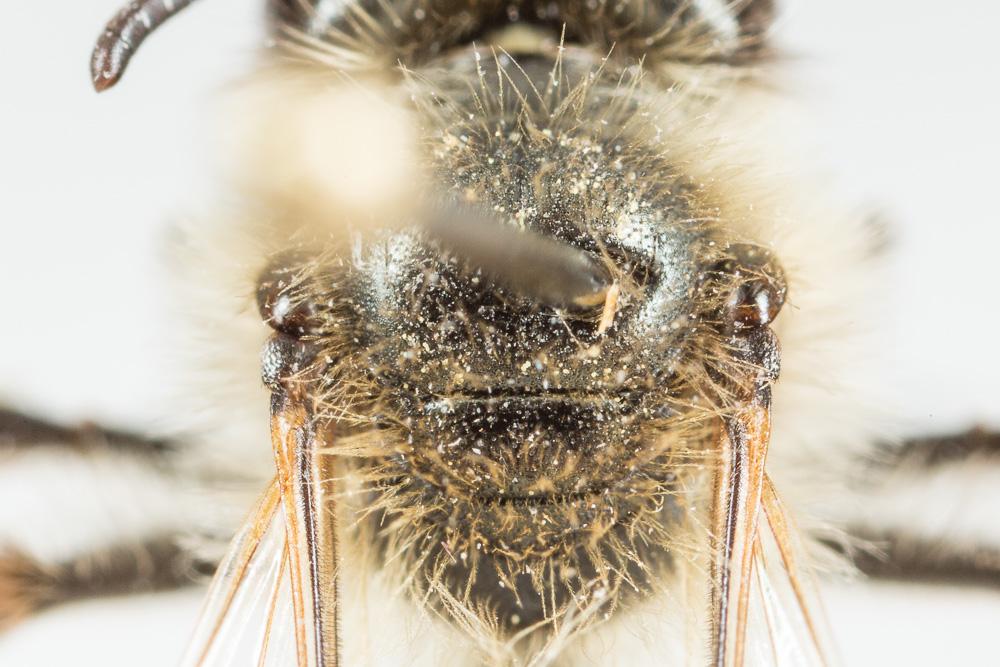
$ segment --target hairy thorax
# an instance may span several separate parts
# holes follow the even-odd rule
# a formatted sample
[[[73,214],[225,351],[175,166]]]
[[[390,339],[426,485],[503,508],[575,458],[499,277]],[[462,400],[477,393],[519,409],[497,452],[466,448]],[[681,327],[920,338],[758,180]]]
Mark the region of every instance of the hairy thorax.
[[[570,613],[596,614],[668,584],[671,561],[692,539],[691,513],[704,504],[704,463],[715,454],[720,415],[731,408],[731,379],[740,375],[725,342],[724,310],[739,275],[733,241],[708,197],[681,165],[664,158],[659,130],[642,117],[638,81],[623,81],[624,70],[604,69],[601,59],[579,49],[497,56],[485,67],[483,50],[469,47],[406,79],[419,112],[424,154],[433,176],[435,204],[453,211],[488,211],[504,226],[580,252],[602,271],[610,285],[598,303],[577,306],[537,302],[515,287],[525,271],[544,283],[546,267],[525,262],[491,274],[420,229],[420,221],[367,234],[339,252],[310,260],[289,276],[294,299],[308,314],[310,337],[318,351],[325,402],[339,432],[337,450],[362,488],[357,538],[372,543],[386,567],[411,586],[416,598],[471,610],[501,631],[553,621]]]

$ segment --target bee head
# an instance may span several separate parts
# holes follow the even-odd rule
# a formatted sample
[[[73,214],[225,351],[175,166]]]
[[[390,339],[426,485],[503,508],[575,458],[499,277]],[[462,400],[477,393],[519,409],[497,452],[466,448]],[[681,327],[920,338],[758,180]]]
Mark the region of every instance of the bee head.
[[[268,4],[273,33],[297,55],[317,49],[346,69],[422,65],[457,46],[491,41],[509,25],[537,26],[570,43],[580,43],[605,53],[617,51],[631,58],[648,58],[653,62],[668,62],[700,65],[749,63],[758,60],[766,51],[766,32],[774,16],[773,0],[737,0],[725,4],[716,0],[599,0],[583,3],[573,0],[349,0],[270,0]],[[91,57],[91,79],[99,93],[116,85],[144,40],[163,23],[191,4],[192,0],[140,0],[123,7],[105,27]]]

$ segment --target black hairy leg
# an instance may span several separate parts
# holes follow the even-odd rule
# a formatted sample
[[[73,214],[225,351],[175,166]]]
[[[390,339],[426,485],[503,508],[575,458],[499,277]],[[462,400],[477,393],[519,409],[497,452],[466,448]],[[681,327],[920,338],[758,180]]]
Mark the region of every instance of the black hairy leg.
[[[29,616],[56,605],[79,599],[173,590],[195,583],[213,572],[215,565],[192,556],[178,535],[161,535],[138,541],[115,544],[55,563],[44,563],[20,550],[0,547],[0,630],[5,629]]]
[[[1000,473],[1000,433],[978,428],[960,434],[910,439],[897,446],[885,448],[870,471],[865,490],[867,509],[851,526],[852,546],[843,547],[860,571],[870,577],[891,580],[1000,588],[1000,536],[991,508],[995,508],[1000,492],[991,481]]]
[[[890,465],[921,467],[928,469],[973,458],[979,458],[985,463],[1000,466],[1000,433],[989,431],[983,428],[975,428],[969,431],[955,435],[911,439],[905,442],[891,454]]]
[[[191,555],[179,533],[167,528],[142,536],[111,538],[104,544],[85,548],[70,557],[56,560],[39,557],[7,540],[0,542],[0,630],[46,608],[76,599],[170,590],[191,584],[214,570],[214,565]],[[132,432],[108,428],[89,422],[68,427],[10,409],[0,407],[0,455],[54,454],[53,462],[68,458],[136,461],[155,477],[169,477],[178,443],[169,439],[153,438]],[[32,501],[44,503],[46,499],[41,495]]]
[[[1000,550],[990,546],[955,546],[942,541],[908,535],[901,531],[879,534],[859,533],[857,537],[872,545],[871,549],[858,550],[852,555],[855,566],[866,576],[881,579],[921,583],[1000,588]]]
[[[87,421],[73,427],[60,425],[13,410],[0,407],[0,451],[35,450],[42,448],[60,448],[82,453],[104,450],[157,460],[167,458],[176,448],[176,444],[166,439],[150,438],[136,433],[106,428]]]

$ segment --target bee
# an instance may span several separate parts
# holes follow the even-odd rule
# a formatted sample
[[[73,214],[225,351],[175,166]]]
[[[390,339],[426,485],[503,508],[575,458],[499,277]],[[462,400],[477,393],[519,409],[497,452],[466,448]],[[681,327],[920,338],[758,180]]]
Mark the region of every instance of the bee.
[[[178,584],[192,573],[216,573],[186,664],[822,664],[830,651],[812,600],[813,572],[840,567],[861,539],[881,543],[890,559],[855,558],[869,572],[958,572],[995,580],[989,560],[937,549],[890,526],[830,510],[864,494],[885,470],[929,470],[951,455],[966,457],[995,449],[996,438],[982,433],[956,440],[921,440],[875,456],[886,435],[861,387],[872,286],[878,283],[878,235],[869,221],[838,215],[786,181],[768,184],[767,145],[732,139],[774,107],[759,80],[768,71],[770,1],[499,2],[464,0],[274,0],[269,8],[275,43],[256,74],[235,87],[231,143],[239,202],[217,219],[181,225],[177,245],[196,300],[207,303],[196,325],[215,334],[200,354],[214,363],[232,360],[223,385],[235,400],[193,446],[98,429],[73,431],[11,413],[0,419],[8,442],[138,450],[165,476],[181,480],[195,468],[207,488],[238,487],[261,495],[224,555],[216,547],[234,532],[226,498],[218,497],[192,539],[173,534],[52,567],[13,551],[0,561],[7,619],[76,594]],[[144,38],[190,2],[143,0],[122,9],[98,42],[91,68],[98,91],[114,86]]]

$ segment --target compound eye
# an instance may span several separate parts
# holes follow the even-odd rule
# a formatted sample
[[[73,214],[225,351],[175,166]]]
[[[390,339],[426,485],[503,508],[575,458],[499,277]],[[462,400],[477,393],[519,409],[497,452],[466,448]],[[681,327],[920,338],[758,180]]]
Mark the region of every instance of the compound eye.
[[[454,46],[468,42],[486,26],[507,19],[507,3],[495,0],[271,0],[269,4],[274,26],[281,41],[302,41],[305,47],[317,40],[351,52],[352,57],[367,57],[384,64],[394,64],[400,61],[410,65],[435,56]]]
[[[719,267],[723,272],[730,275],[732,280],[729,295],[724,306],[726,322],[736,331],[759,328],[772,324],[785,302],[787,287],[783,271],[771,253],[763,247],[747,244],[734,244],[728,248],[732,258],[726,261]]]
[[[642,58],[651,68],[664,62],[713,63],[741,63],[756,60],[766,53],[767,32],[774,15],[774,0],[738,0],[734,1],[698,0],[598,0],[583,2],[576,0],[557,0],[557,2],[538,2],[537,7],[557,6],[561,13],[557,18],[566,23],[567,33],[583,43],[599,44],[634,58]]]
[[[256,299],[261,318],[275,331],[297,338],[313,334],[317,331],[318,327],[315,305],[305,297],[301,278],[303,259],[300,255],[293,253],[283,253],[274,258],[268,266],[260,275],[257,282]]]

